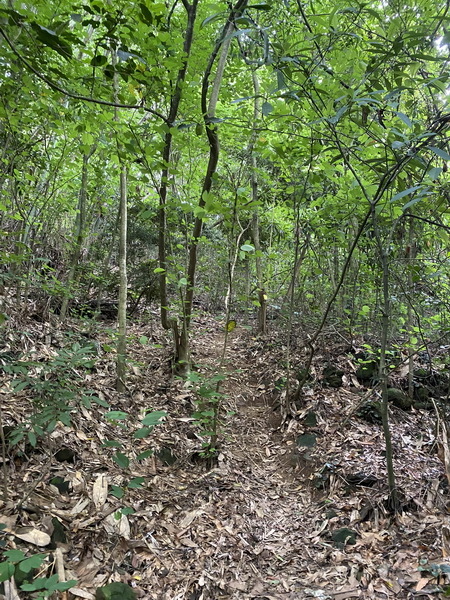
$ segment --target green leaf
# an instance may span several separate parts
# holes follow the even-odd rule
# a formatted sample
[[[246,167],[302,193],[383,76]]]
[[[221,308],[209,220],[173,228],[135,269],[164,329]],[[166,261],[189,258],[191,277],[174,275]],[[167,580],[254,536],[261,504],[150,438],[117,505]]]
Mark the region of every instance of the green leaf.
[[[122,446],[123,445],[119,442],[114,440],[105,440],[107,441],[103,442],[102,446],[108,448],[108,447],[117,448],[121,448]]]
[[[240,247],[240,249],[241,251],[246,252],[253,252],[255,249],[253,245],[247,244],[245,244]]]
[[[32,570],[40,567],[47,555],[41,554],[36,554],[20,562],[20,568],[24,573],[28,573]]]
[[[128,468],[130,463],[129,458],[124,454],[120,452],[118,452],[112,457],[115,462],[122,468]]]
[[[159,268],[155,268],[153,272],[156,274],[158,273],[162,273],[165,272],[165,269],[158,267]]]
[[[136,460],[140,461],[150,457],[154,454],[153,450],[147,450],[137,455]]]
[[[139,342],[143,345],[146,345],[148,343],[149,339],[147,336],[144,335],[139,338]]]
[[[145,482],[145,478],[143,477],[136,477],[129,481],[127,485],[128,488],[133,489],[138,489],[142,488],[142,487]]]
[[[105,415],[105,418],[110,421],[124,420],[128,418],[129,417],[128,413],[121,411],[111,411]]]
[[[152,429],[153,428],[145,427],[143,428],[141,428],[135,431],[133,437],[136,439],[143,439],[149,435],[151,433]]]
[[[433,181],[436,181],[439,177],[441,174],[443,170],[441,167],[435,167],[429,170],[427,174],[429,178]]]
[[[147,24],[148,25],[152,25],[153,23],[153,16],[151,12],[148,8],[144,3],[140,3],[139,6],[140,9],[143,22]]]
[[[105,65],[107,62],[107,57],[103,55],[95,55],[91,60],[90,64],[95,67]]]
[[[66,41],[61,39],[55,32],[35,22],[31,22],[31,27],[33,28],[37,35],[38,40],[47,46],[54,50],[66,59],[72,58],[72,49],[70,45]]]
[[[27,434],[27,435],[29,442],[33,448],[35,448],[37,444],[37,439],[36,435],[34,431],[29,431]]]
[[[446,161],[450,161],[450,155],[444,150],[440,148],[436,147],[431,147],[430,145],[429,149],[435,153],[438,156]]]
[[[77,584],[77,580],[70,580],[68,581],[55,583],[51,588],[52,591],[64,591],[68,590],[73,587]]]
[[[272,104],[268,102],[264,102],[261,107],[262,113],[265,116],[269,115],[272,111],[273,113],[274,108]]]
[[[25,559],[25,553],[19,550],[14,549],[14,550],[5,551],[2,555],[12,562],[19,562]]]
[[[394,202],[402,198],[415,192],[422,187],[420,186],[422,185],[417,185],[402,191],[398,193],[394,196],[392,197],[391,202]]]
[[[142,421],[142,424],[150,427],[154,427],[155,425],[159,424],[162,419],[167,416],[167,412],[163,411],[155,411],[146,415]]]
[[[125,491],[121,488],[119,486],[113,485],[112,485],[110,490],[110,494],[119,499],[120,499],[125,495]]]
[[[410,128],[413,128],[413,124],[411,121],[408,116],[401,112],[396,112],[397,116]]]
[[[121,509],[121,513],[124,517],[125,516],[129,515],[134,514],[135,510],[131,507],[124,507]]]
[[[210,17],[205,18],[201,24],[200,28],[202,28],[211,23],[215,22],[220,19],[223,18],[224,14],[223,12],[219,12],[221,13],[216,13],[213,15],[208,16]]]
[[[188,284],[188,282],[186,278],[184,276],[182,279],[181,277],[179,281],[178,282],[178,287],[187,286]]]
[[[136,600],[136,595],[132,588],[124,583],[118,582],[114,582],[105,586],[97,588],[95,596],[96,600]]]
[[[15,569],[14,565],[12,563],[8,562],[2,562],[4,563],[0,563],[0,583],[8,580],[14,575]]]
[[[251,5],[248,6],[249,9],[263,10],[267,11],[271,9],[271,4],[267,3],[262,3]]]

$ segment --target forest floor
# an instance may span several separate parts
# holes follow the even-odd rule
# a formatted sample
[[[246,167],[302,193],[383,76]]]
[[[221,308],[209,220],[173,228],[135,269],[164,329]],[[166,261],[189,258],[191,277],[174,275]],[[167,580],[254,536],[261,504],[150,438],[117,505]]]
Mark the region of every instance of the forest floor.
[[[366,390],[355,380],[355,363],[339,346],[341,338],[330,333],[314,360],[314,380],[308,385],[295,417],[282,423],[278,404],[284,399],[278,382],[285,374],[285,338],[275,327],[263,338],[240,324],[229,335],[224,379],[220,453],[213,467],[200,456],[203,439],[193,416],[198,398],[194,386],[171,376],[170,339],[156,324],[156,315],[150,324],[130,324],[130,369],[127,394],[115,392],[113,328],[72,320],[69,332],[47,322],[24,320],[6,333],[0,357],[19,351],[36,362],[55,361],[69,340],[82,346],[94,337],[99,351],[94,366],[88,369],[75,365],[63,371],[81,389],[95,395],[104,406],[86,401],[73,413],[71,425],[59,423],[51,435],[37,440],[36,448],[22,444],[6,452],[3,470],[9,494],[0,505],[0,523],[6,524],[4,549],[19,548],[27,554],[48,553],[45,566],[78,583],[63,598],[95,599],[95,589],[115,580],[130,584],[139,598],[159,600],[277,600],[369,598],[444,598],[446,572],[450,570],[450,530],[448,514],[448,486],[435,432],[436,415],[428,411],[391,409],[395,468],[404,510],[395,516],[388,509],[382,425],[367,422],[353,414]],[[224,322],[203,313],[193,323],[193,359],[203,383],[217,371],[224,342]],[[12,373],[0,371],[3,425],[18,426],[37,408],[29,388],[12,388]],[[132,437],[147,411],[166,411],[167,417],[144,439]],[[332,362],[345,370],[341,389],[326,387],[322,379],[323,366]],[[9,600],[31,597],[7,582],[3,597]],[[34,377],[57,378],[57,371],[36,371]],[[304,358],[300,341],[294,353],[297,364]],[[112,420],[105,418],[112,410],[127,413]],[[154,450],[152,457],[137,461],[140,452]],[[108,447],[106,440],[122,447]]]

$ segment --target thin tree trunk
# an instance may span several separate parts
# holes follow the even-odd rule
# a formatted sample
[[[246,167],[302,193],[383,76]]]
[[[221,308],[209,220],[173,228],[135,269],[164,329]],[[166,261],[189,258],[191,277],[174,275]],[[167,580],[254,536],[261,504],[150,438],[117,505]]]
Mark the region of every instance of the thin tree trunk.
[[[70,299],[70,293],[76,278],[85,236],[86,220],[86,207],[88,176],[88,162],[95,150],[95,145],[89,153],[85,153],[83,156],[81,184],[79,195],[78,212],[75,225],[76,235],[75,243],[70,261],[69,272],[66,281],[66,289],[62,301],[60,312],[60,319],[63,321],[66,317],[68,307]]]
[[[117,391],[122,393],[126,391],[126,381],[127,345],[126,341],[127,327],[127,291],[128,287],[127,282],[127,169],[121,158],[121,142],[117,136],[117,148],[119,163],[121,167],[120,176],[119,233],[119,288],[118,311],[118,337],[117,341],[116,384]],[[114,90],[114,99],[117,103],[119,89],[117,72],[115,70],[113,82]],[[117,61],[117,48],[112,48],[112,64],[115,69]],[[114,121],[119,122],[119,116],[118,109],[115,109]]]
[[[125,165],[122,165],[120,177],[120,228],[119,251],[119,292],[118,315],[117,367],[117,392],[126,392],[126,345],[127,323],[127,223],[127,170]]]
[[[187,2],[183,2],[187,12],[187,23],[183,49],[185,58],[178,73],[174,92],[171,101],[168,119],[169,129],[165,135],[165,140],[162,155],[162,159],[163,167],[161,175],[161,182],[159,192],[159,204],[158,219],[159,223],[158,240],[158,254],[160,273],[159,277],[160,295],[160,307],[161,323],[164,329],[168,329],[173,328],[174,336],[178,335],[174,322],[170,322],[168,316],[167,275],[166,240],[166,203],[169,180],[169,168],[170,164],[173,138],[170,128],[176,119],[181,101],[183,85],[186,75],[188,63],[192,45],[195,20],[196,19],[198,0],[194,0],[190,6]],[[175,339],[175,346],[178,346],[179,340]],[[177,352],[175,357],[178,359]]]
[[[206,202],[205,198],[210,192],[219,158],[220,148],[217,127],[213,122],[231,40],[231,34],[234,28],[234,20],[242,14],[249,0],[239,0],[231,12],[226,24],[223,29],[222,34],[211,55],[206,69],[202,84],[201,106],[205,124],[210,149],[209,158],[198,207],[204,208]],[[203,222],[201,218],[196,217],[194,224],[189,252],[187,279],[188,283],[185,297],[182,328],[180,334],[180,360],[180,373],[186,373],[189,369],[189,331],[194,291],[197,262],[197,254],[199,241],[202,231]],[[208,91],[212,68],[216,60],[219,55],[218,64],[210,98],[208,104]]]
[[[267,322],[266,318],[267,312],[267,295],[264,284],[263,277],[263,272],[262,257],[259,230],[259,208],[255,204],[252,217],[252,236],[255,249],[255,261],[258,296],[258,333],[265,334],[267,330]],[[250,144],[251,176],[252,203],[256,204],[258,201],[258,188],[257,165],[256,155],[254,149],[258,133],[257,130],[257,125],[260,109],[260,89],[259,82],[255,69],[252,72],[252,78],[254,93],[253,129]]]
[[[412,341],[415,336],[414,327],[414,313],[411,298],[407,303],[408,308],[407,319],[409,355],[408,364],[408,396],[412,399],[414,395],[414,358],[415,350]],[[407,249],[406,261],[407,275],[407,291],[412,299],[413,283],[413,268],[415,257],[414,225],[412,217],[409,220],[409,241]]]
[[[388,257],[390,240],[383,245],[376,212],[375,205],[372,205],[372,223],[379,254],[382,273],[382,300],[381,304],[382,314],[379,377],[381,385],[382,394],[381,411],[382,423],[385,441],[386,464],[388,479],[390,508],[395,512],[399,509],[393,460],[393,450],[389,419],[388,388],[388,374],[387,370],[386,357],[389,346],[389,327],[391,319],[390,293],[389,284],[389,262]]]

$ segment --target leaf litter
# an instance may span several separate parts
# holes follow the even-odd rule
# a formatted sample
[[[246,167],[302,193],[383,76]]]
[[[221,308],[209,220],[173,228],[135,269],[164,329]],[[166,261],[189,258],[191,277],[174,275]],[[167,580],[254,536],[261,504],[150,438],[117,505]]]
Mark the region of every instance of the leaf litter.
[[[313,364],[315,380],[309,384],[295,418],[282,425],[278,409],[285,348],[283,334],[275,331],[260,339],[239,324],[229,335],[223,423],[218,459],[212,468],[198,457],[203,440],[192,416],[195,409],[194,390],[171,374],[169,339],[155,326],[132,324],[129,329],[131,366],[127,394],[115,393],[114,352],[108,350],[112,338],[106,329],[95,334],[101,350],[92,371],[77,371],[79,387],[93,391],[105,406],[95,403],[73,412],[71,425],[60,424],[34,447],[8,452],[6,466],[10,496],[0,507],[7,547],[49,553],[49,563],[59,550],[66,579],[78,580],[68,598],[94,598],[96,588],[115,580],[130,584],[139,598],[162,600],[401,598],[443,598],[450,553],[447,480],[435,428],[436,415],[420,409],[407,413],[392,407],[391,416],[396,474],[404,509],[395,519],[386,507],[387,492],[382,428],[354,416],[360,397],[350,360],[337,358],[345,372],[343,388],[333,389],[321,384],[319,373],[334,352],[333,341],[325,341]],[[225,325],[205,314],[194,322],[193,359],[200,370],[216,370],[221,355]],[[22,353],[48,361],[62,342],[62,332],[46,323],[34,323],[20,341]],[[30,414],[31,402],[26,391],[12,390],[9,373],[1,372],[3,423],[18,425]],[[146,411],[167,411],[167,417],[147,438],[135,439],[132,435]],[[73,461],[55,461],[55,453],[62,447],[73,449]],[[118,448],[104,446],[113,439],[130,462],[118,464],[113,457]],[[110,420],[104,416],[113,410],[128,414],[125,422]],[[153,455],[139,462],[137,455],[152,449]],[[315,442],[304,445],[305,435]],[[18,344],[11,333],[9,345]],[[64,535],[54,537],[59,526]]]

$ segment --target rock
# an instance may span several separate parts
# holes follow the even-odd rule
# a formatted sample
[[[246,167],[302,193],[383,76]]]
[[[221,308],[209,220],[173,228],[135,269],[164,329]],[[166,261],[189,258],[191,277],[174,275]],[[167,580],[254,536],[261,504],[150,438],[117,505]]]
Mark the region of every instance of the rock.
[[[395,406],[401,409],[406,411],[411,409],[413,405],[413,400],[406,394],[403,391],[396,388],[388,388],[388,401],[392,403]]]

